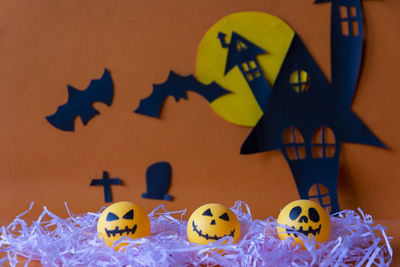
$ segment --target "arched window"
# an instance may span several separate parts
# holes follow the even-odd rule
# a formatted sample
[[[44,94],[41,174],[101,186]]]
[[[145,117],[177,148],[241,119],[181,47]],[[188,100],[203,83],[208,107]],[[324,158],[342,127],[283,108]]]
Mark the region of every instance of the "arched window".
[[[304,139],[300,131],[294,126],[290,126],[284,130],[282,139],[284,152],[286,156],[289,160],[296,160],[305,159],[306,157],[306,152]]]
[[[321,125],[320,127],[315,130],[312,136],[312,154],[313,158],[331,158],[335,156],[336,146],[336,142],[334,133],[331,128],[325,125]]]
[[[310,85],[310,78],[308,73],[304,70],[295,70],[291,75],[289,79],[289,83],[291,84],[293,88],[296,93],[302,93],[308,90],[308,89]]]
[[[329,214],[331,210],[331,202],[330,193],[327,187],[320,183],[316,183],[311,186],[308,192],[309,200],[311,200],[319,204],[326,210],[327,210]]]

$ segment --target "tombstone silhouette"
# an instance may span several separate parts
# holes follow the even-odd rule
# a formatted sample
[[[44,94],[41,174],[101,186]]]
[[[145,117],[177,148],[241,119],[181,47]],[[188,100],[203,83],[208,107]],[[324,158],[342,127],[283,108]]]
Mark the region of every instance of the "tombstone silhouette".
[[[172,169],[170,164],[167,162],[159,162],[153,164],[149,166],[146,172],[146,176],[147,192],[142,194],[142,198],[154,199],[167,200],[172,200],[172,196],[167,193],[170,186]]]

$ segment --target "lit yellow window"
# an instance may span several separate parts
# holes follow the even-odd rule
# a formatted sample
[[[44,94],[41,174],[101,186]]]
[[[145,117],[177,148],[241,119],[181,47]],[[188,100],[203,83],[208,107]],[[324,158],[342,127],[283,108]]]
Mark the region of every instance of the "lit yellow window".
[[[291,75],[289,79],[289,82],[292,86],[295,92],[300,93],[304,92],[308,90],[310,85],[310,78],[308,74],[305,70],[295,70]]]

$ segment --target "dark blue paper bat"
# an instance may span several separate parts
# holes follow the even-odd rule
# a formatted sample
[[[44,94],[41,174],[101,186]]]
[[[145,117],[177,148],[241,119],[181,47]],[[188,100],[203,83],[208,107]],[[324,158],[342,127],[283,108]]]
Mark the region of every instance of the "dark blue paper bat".
[[[141,100],[138,108],[133,112],[158,118],[163,103],[168,96],[173,96],[177,102],[181,99],[187,99],[187,91],[192,91],[197,93],[204,97],[209,103],[213,102],[216,99],[230,92],[220,86],[215,82],[205,85],[195,79],[193,75],[185,76],[181,76],[172,71],[171,71],[166,82],[159,84],[153,84],[153,91],[150,96]]]
[[[47,116],[46,118],[49,123],[60,130],[69,131],[74,131],[74,122],[76,117],[80,117],[84,125],[85,125],[95,116],[100,113],[91,105],[95,102],[101,102],[109,106],[111,105],[113,94],[113,86],[111,76],[109,71],[106,68],[101,78],[97,80],[92,80],[86,90],[78,90],[67,84],[68,92],[68,99],[66,103],[58,107],[57,111],[52,115]]]

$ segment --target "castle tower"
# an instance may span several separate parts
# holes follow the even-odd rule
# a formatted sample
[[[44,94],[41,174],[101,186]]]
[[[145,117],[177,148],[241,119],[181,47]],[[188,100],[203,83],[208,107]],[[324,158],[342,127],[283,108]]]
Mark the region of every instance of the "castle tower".
[[[332,85],[334,89],[340,91],[340,97],[346,106],[350,106],[352,101],[358,79],[362,54],[363,40],[363,16],[360,0],[317,0],[313,3],[318,3],[331,2],[331,63]]]
[[[225,75],[233,68],[237,66],[246,80],[254,95],[261,109],[265,111],[268,99],[271,92],[271,88],[264,76],[257,59],[257,55],[266,53],[267,52],[235,32],[232,32],[231,41],[228,45],[225,40],[225,34],[220,32],[218,36],[219,39],[223,48],[228,48],[228,54],[226,62]]]

